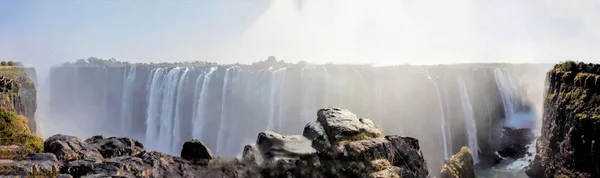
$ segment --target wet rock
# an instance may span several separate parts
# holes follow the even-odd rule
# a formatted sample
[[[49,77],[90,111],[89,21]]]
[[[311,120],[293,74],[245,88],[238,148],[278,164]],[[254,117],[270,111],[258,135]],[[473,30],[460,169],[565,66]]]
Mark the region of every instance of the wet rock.
[[[451,157],[444,165],[441,172],[441,178],[477,178],[476,177],[473,161],[473,156],[471,150],[467,147],[462,147],[460,151],[456,154]]]
[[[528,145],[535,139],[534,134],[532,129],[527,128],[515,129],[509,128],[504,128],[500,143],[501,149],[497,151],[499,155],[506,158],[506,157],[516,159],[522,158],[526,156],[528,152]]]
[[[72,178],[74,177],[68,174],[59,174],[57,178]]]
[[[125,137],[113,137],[105,138],[102,136],[95,136],[85,140],[85,142],[89,144],[94,146],[100,153],[104,158],[110,158],[122,156],[136,156],[142,154],[145,150],[143,144],[138,141],[137,140]]]
[[[97,161],[103,160],[103,156],[100,153],[96,147],[89,144],[76,137],[65,135],[58,134],[48,138],[44,143],[44,152],[49,153],[55,154],[58,160],[65,161],[71,161],[83,159]]]
[[[197,139],[192,140],[184,142],[181,153],[181,157],[185,159],[209,159],[207,160],[213,159],[213,155],[210,149]]]

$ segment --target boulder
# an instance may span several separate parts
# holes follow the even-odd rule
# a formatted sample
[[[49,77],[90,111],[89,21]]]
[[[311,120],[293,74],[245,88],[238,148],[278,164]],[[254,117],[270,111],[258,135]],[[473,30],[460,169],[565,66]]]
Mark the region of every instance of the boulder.
[[[49,153],[32,153],[30,154],[24,158],[24,160],[33,161],[49,161],[58,162],[58,161],[57,157],[53,154]]]
[[[322,127],[327,138],[331,143],[336,143],[342,141],[350,141],[363,140],[371,138],[383,137],[383,134],[377,129],[372,121],[368,119],[359,118],[354,114],[347,110],[338,108],[332,108],[330,109],[323,109],[319,110],[317,114],[318,116],[317,120]]]
[[[144,145],[137,140],[125,137],[113,137],[105,138],[102,136],[98,135],[85,140],[85,142],[89,144],[94,146],[100,153],[104,158],[110,158],[122,156],[136,156],[141,154],[145,152]]]
[[[315,148],[314,150],[311,145],[311,141],[304,137],[300,135],[283,135],[270,131],[265,131],[258,134],[257,142],[256,143],[259,149],[264,156],[268,159],[273,159],[285,157],[286,158],[298,158],[302,156],[307,156],[316,154]]]
[[[456,154],[451,157],[444,165],[441,171],[441,178],[477,178],[476,177],[473,161],[473,156],[471,150],[467,147],[462,147],[460,151]]]
[[[58,134],[48,138],[44,143],[44,152],[55,154],[58,160],[65,161],[71,161],[83,159],[95,161],[99,161],[103,159],[103,157],[95,146],[89,144],[76,137],[65,135]]]
[[[213,155],[210,149],[197,139],[193,139],[189,141],[186,141],[183,145],[182,149],[181,154],[180,156],[185,159],[206,159],[210,160],[213,159]]]

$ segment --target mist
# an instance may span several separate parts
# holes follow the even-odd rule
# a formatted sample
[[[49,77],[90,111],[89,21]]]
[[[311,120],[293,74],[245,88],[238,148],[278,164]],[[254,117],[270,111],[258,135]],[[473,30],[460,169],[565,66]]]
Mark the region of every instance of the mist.
[[[136,131],[121,133],[104,126],[118,119],[99,114],[98,107],[108,110],[112,105],[123,101],[106,99],[111,94],[83,94],[88,100],[69,96],[68,88],[77,86],[88,87],[97,86],[68,77],[51,79],[51,67],[56,67],[65,62],[92,56],[101,58],[143,63],[194,61],[207,61],[222,64],[249,64],[273,56],[291,63],[305,61],[313,64],[371,64],[367,67],[341,67],[345,73],[315,75],[315,81],[330,77],[330,82],[322,85],[333,89],[313,89],[317,98],[330,94],[336,99],[325,98],[323,103],[311,105],[294,101],[289,103],[311,106],[303,109],[302,121],[316,118],[316,107],[346,107],[357,110],[358,117],[370,117],[388,134],[414,135],[425,139],[429,131],[423,131],[421,127],[410,128],[412,123],[421,126],[434,123],[431,128],[439,129],[439,119],[458,113],[458,117],[467,117],[466,110],[451,102],[473,103],[473,117],[481,118],[486,112],[497,112],[494,107],[503,102],[499,95],[487,98],[482,94],[484,89],[501,90],[492,77],[481,79],[472,73],[479,67],[459,67],[452,65],[451,69],[439,69],[435,64],[480,63],[535,63],[541,65],[522,68],[507,72],[514,80],[515,90],[523,91],[523,95],[515,96],[532,106],[534,110],[516,115],[502,126],[521,128],[539,127],[535,121],[541,114],[545,72],[551,68],[548,64],[566,60],[598,62],[600,41],[600,2],[592,0],[560,1],[535,0],[531,1],[509,0],[502,1],[382,0],[369,1],[357,0],[256,0],[164,1],[159,2],[135,1],[85,1],[41,2],[0,0],[0,59],[18,61],[37,69],[39,105],[37,113],[44,138],[60,132],[85,138],[97,134],[130,136],[142,140],[144,135]],[[422,142],[439,144],[422,146],[435,171],[447,153],[440,150],[441,131],[435,130],[436,137]],[[375,100],[373,87],[387,83],[383,89],[385,94],[376,106],[362,106],[364,100]],[[295,96],[274,87],[270,90],[285,94],[253,96],[257,100],[286,98]],[[469,101],[460,101],[456,81],[467,77],[464,95],[473,95]],[[462,119],[447,122],[459,126],[448,128],[447,132],[462,132],[455,137],[462,137],[467,129]],[[256,133],[265,129],[257,126],[248,133],[235,133],[246,137],[238,138],[241,144],[252,142]],[[95,99],[103,98],[104,105],[80,105],[77,109],[69,108],[75,100],[94,104]],[[299,133],[304,123],[279,128],[281,132]],[[356,75],[368,75],[380,69],[396,75],[374,75],[361,82]],[[220,153],[227,156],[234,156],[242,149],[237,145]],[[72,82],[57,91],[50,91],[59,82]],[[269,114],[280,109],[263,103]],[[379,85],[367,84],[373,76],[378,76]],[[225,68],[220,68],[220,84],[224,83]],[[346,98],[360,104],[346,105],[344,100],[339,98]],[[480,103],[489,103],[493,109],[481,109]],[[90,80],[113,81],[110,77],[100,79],[88,76]],[[428,91],[417,102],[412,98],[422,94],[422,90]],[[344,90],[347,84],[357,88],[353,92]],[[322,65],[314,68],[339,69],[330,65]],[[101,92],[113,91],[109,87],[90,91]],[[158,146],[149,144],[149,149],[164,151]],[[293,88],[317,87],[289,84]],[[429,79],[424,75],[430,70],[435,72]],[[404,69],[402,64],[420,65]],[[491,130],[502,128],[476,125]],[[51,106],[68,108],[63,110],[53,110]],[[84,71],[77,71],[79,75],[92,75]],[[444,88],[451,88],[450,94],[444,94]],[[271,76],[276,70],[264,69]],[[460,144],[466,145],[468,140],[458,140]],[[489,67],[505,70],[507,66]],[[399,73],[405,76],[398,82]],[[440,79],[448,75],[456,78]],[[120,72],[132,70],[124,67]],[[150,70],[142,75],[150,76]],[[434,120],[419,120],[426,117]],[[436,93],[433,87],[440,87]],[[449,148],[447,152],[457,150]]]

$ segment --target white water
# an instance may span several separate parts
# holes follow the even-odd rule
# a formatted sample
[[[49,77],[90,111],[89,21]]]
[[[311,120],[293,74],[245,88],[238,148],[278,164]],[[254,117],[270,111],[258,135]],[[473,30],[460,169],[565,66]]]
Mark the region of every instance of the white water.
[[[160,107],[163,92],[162,91],[163,74],[165,70],[161,68],[157,68],[152,71],[149,80],[151,81],[148,89],[148,99],[147,101],[148,105],[146,113],[147,116],[146,121],[146,144],[152,144],[147,147],[153,148],[157,144],[156,140],[158,136],[160,114],[161,114]]]
[[[227,109],[229,108],[227,103],[228,99],[227,99],[229,91],[228,91],[230,83],[230,77],[232,69],[233,68],[227,68],[225,74],[223,87],[222,98],[222,108],[219,127],[217,137],[217,151],[224,150],[226,145],[224,144],[228,141],[227,140],[223,140],[226,138],[227,130],[224,129],[226,124],[230,124],[226,121],[228,120],[227,116],[228,112]]]
[[[478,154],[479,150],[477,136],[477,130],[475,118],[473,111],[465,82],[463,78],[459,77],[460,78],[457,78],[459,84],[459,88],[461,97],[463,111],[465,115],[465,123],[467,131],[468,143],[470,149],[472,150],[473,154],[473,160],[476,165],[479,161],[479,156]]]
[[[521,98],[519,90],[515,87],[516,85],[506,70],[498,68],[499,69],[494,69],[494,76],[502,98],[502,103],[504,107],[505,119],[505,126],[513,128],[533,128],[535,125],[535,113],[531,112],[517,112],[515,104],[520,104],[521,100],[518,98]]]
[[[202,82],[199,98],[194,102],[198,103],[195,108],[195,112],[192,123],[193,123],[192,134],[194,138],[203,139],[204,127],[206,121],[206,117],[205,112],[208,99],[208,95],[210,87],[210,83],[213,77],[214,72],[219,68],[212,67],[204,74],[198,77],[198,82],[200,78],[202,78]],[[195,86],[198,87],[198,85]]]
[[[440,125],[442,132],[442,139],[443,151],[444,159],[448,159],[450,156],[450,151],[448,148],[448,141],[447,137],[445,111],[444,106],[442,100],[442,96],[438,85],[436,81],[435,82],[427,71],[426,71],[428,79],[432,82],[436,90],[438,97],[438,107],[439,105],[441,119],[439,120],[441,121]],[[444,164],[443,161],[442,164]]]
[[[132,96],[134,92],[133,88],[133,84],[136,78],[136,67],[135,66],[128,68],[129,72],[123,74],[125,75],[123,83],[122,98],[121,115],[120,119],[121,123],[121,134],[124,135],[128,133],[132,127],[132,106],[133,102],[132,100]]]
[[[158,143],[162,143],[157,148],[167,153],[173,153],[174,150],[171,150],[171,144],[173,144],[173,122],[174,106],[176,98],[177,90],[178,79],[181,71],[181,67],[176,67],[168,71],[166,78],[162,81],[163,88],[162,86],[163,97],[160,109],[161,109],[160,120],[159,118],[160,123],[159,130]]]
[[[178,150],[181,145],[183,144],[180,132],[182,127],[181,122],[184,118],[182,118],[181,113],[181,103],[183,102],[183,98],[184,94],[182,92],[184,83],[187,77],[190,70],[189,68],[185,68],[183,73],[180,78],[177,87],[177,92],[176,96],[177,96],[175,103],[175,115],[173,119],[173,127],[172,134],[173,142],[171,145],[171,150],[173,151]]]

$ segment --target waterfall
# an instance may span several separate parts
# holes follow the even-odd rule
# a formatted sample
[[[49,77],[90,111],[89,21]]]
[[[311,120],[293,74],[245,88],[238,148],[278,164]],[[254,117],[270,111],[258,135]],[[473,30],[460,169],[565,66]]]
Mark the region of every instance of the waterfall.
[[[160,150],[167,153],[174,153],[170,146],[172,144],[173,138],[172,132],[173,128],[173,122],[174,106],[176,98],[179,75],[180,75],[181,70],[180,66],[170,69],[162,83],[163,87],[162,88],[163,97],[161,105],[160,123],[158,139],[158,143],[163,143],[157,148]]]
[[[173,119],[174,124],[173,125],[172,136],[173,142],[171,145],[171,151],[175,151],[183,144],[180,132],[182,127],[181,122],[184,118],[182,118],[181,113],[181,104],[183,101],[183,97],[184,95],[182,91],[183,90],[183,86],[190,70],[189,68],[185,68],[183,73],[181,76],[177,85],[177,92],[176,96],[177,96],[175,103],[175,115]]]
[[[471,104],[470,99],[468,95],[467,87],[463,78],[459,77],[460,78],[457,78],[459,85],[460,94],[464,113],[465,117],[465,124],[466,124],[468,144],[473,153],[473,159],[475,165],[479,162],[479,154],[478,156],[479,150],[477,136],[477,130],[475,118]]]
[[[445,111],[442,99],[442,96],[438,85],[436,81],[430,76],[429,72],[426,71],[427,75],[427,77],[433,84],[437,94],[438,98],[438,104],[440,111],[441,118],[440,121],[441,121],[440,125],[442,133],[442,139],[443,151],[444,159],[449,159],[450,155],[448,147],[448,142],[446,128],[446,124]]]
[[[165,70],[161,68],[153,69],[149,78],[150,84],[147,89],[149,91],[147,98],[148,98],[147,102],[148,104],[146,112],[147,117],[146,118],[146,142],[153,145],[147,145],[151,148],[153,148],[157,145],[156,140],[158,136],[158,132],[160,123],[159,122],[161,110],[160,105],[162,101],[162,90],[163,74]]]
[[[283,131],[285,112],[285,101],[284,103],[285,95],[285,78],[286,68],[282,68],[278,77],[278,100],[279,98],[278,105],[278,125],[277,130],[278,132],[282,132]]]
[[[198,103],[195,108],[195,114],[193,118],[192,134],[194,138],[203,139],[204,127],[206,120],[206,116],[205,112],[208,102],[208,95],[210,87],[210,83],[212,79],[213,74],[217,69],[217,67],[211,67],[206,73],[198,77],[198,79],[202,78],[202,82],[199,96],[196,102]]]
[[[125,79],[123,82],[122,97],[121,115],[120,119],[121,123],[121,134],[124,135],[128,133],[132,127],[132,106],[133,102],[132,99],[134,91],[133,88],[133,84],[136,78],[136,67],[134,67],[136,66],[130,67],[128,72],[126,74],[124,71]],[[129,68],[124,68],[127,69]]]
[[[226,140],[223,138],[226,138],[225,134],[227,134],[228,130],[225,130],[225,125],[228,124],[227,119],[227,112],[228,114],[227,108],[229,107],[227,102],[228,98],[230,78],[231,72],[233,68],[227,68],[225,73],[223,86],[222,95],[222,105],[221,110],[222,108],[219,127],[217,137],[217,151],[223,151],[226,145],[225,144]],[[219,153],[217,152],[217,156]]]

